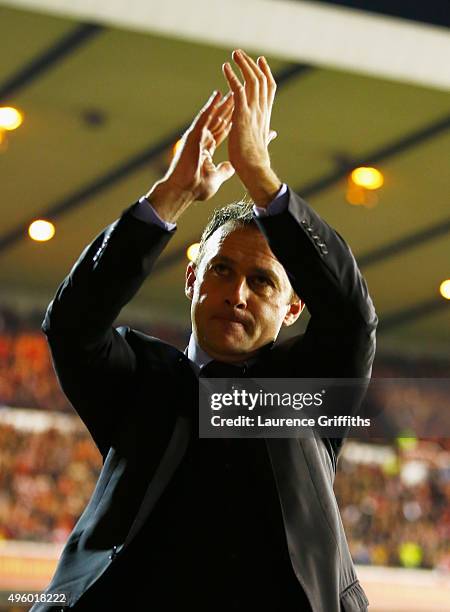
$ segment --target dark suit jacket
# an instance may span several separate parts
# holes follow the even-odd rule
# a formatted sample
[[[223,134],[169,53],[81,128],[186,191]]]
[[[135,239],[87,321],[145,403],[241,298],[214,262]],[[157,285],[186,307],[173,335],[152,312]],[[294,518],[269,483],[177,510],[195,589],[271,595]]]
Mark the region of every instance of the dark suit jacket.
[[[69,537],[48,591],[67,591],[72,605],[123,555],[156,513],[186,454],[191,440],[196,438],[197,382],[187,357],[171,345],[126,327],[116,329],[112,326],[122,307],[133,298],[173,233],[134,218],[131,206],[86,248],[61,286],[49,307],[43,324],[52,352],[55,368],[62,388],[88,428],[105,461],[92,497]],[[348,246],[297,194],[289,190],[289,209],[276,216],[255,219],[274,253],[283,265],[297,294],[306,302],[311,318],[305,333],[262,352],[251,376],[329,378],[370,377],[375,348],[376,315],[365,283]],[[267,440],[267,449],[278,490],[291,563],[314,612],[365,611],[367,601],[354,572],[332,488],[335,469],[332,440],[327,446],[317,438],[306,440]],[[50,609],[38,603],[32,612]]]

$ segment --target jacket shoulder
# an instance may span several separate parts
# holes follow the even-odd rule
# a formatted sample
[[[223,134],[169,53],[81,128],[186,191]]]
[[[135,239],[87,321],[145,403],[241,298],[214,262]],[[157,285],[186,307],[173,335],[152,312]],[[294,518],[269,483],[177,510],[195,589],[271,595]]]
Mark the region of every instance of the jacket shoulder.
[[[305,334],[301,333],[281,341],[276,341],[271,349],[271,353],[273,357],[277,360],[282,360],[288,358],[292,353],[292,351],[298,351],[302,344]]]
[[[121,326],[116,328],[117,332],[124,338],[135,352],[136,356],[147,361],[159,362],[166,365],[171,365],[176,362],[185,357],[183,353],[177,348],[169,343],[140,331],[134,329],[128,326]]]

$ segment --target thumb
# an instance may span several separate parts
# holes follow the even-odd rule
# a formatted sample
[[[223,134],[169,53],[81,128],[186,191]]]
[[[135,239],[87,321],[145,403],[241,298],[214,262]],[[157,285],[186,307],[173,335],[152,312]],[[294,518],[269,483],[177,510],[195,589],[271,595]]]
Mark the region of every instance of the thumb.
[[[224,161],[217,165],[216,172],[220,178],[222,183],[226,181],[232,177],[234,175],[235,171],[234,167],[232,165],[229,161]]]
[[[268,141],[267,145],[268,144],[277,137],[278,134],[277,133],[275,130],[270,130],[269,132]]]

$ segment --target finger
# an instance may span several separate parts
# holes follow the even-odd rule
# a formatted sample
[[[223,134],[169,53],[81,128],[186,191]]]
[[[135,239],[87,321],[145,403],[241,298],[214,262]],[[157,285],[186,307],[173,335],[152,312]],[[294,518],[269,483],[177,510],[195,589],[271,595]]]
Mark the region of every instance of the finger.
[[[268,89],[267,80],[265,72],[261,70],[259,63],[259,59],[255,62],[252,57],[248,55],[245,51],[239,50],[250,67],[258,80],[259,86],[259,101],[261,108],[267,104],[267,99]]]
[[[213,134],[216,138],[216,134],[220,132],[221,129],[223,129],[223,125],[224,119],[221,117],[217,117],[210,123],[209,128],[209,129]]]
[[[192,130],[197,132],[201,132],[204,128],[208,126],[212,118],[216,107],[221,97],[221,93],[218,91],[214,91],[206,103],[199,112],[195,118],[191,126]]]
[[[226,111],[222,117],[222,122],[226,122],[230,120],[233,114],[234,110],[234,102],[233,104],[229,106],[226,110]]]
[[[215,136],[216,140],[216,147],[219,147],[222,142],[226,139],[232,127],[232,122],[228,121],[219,134]]]
[[[229,91],[216,108],[214,115],[209,126],[210,131],[214,133],[216,129],[220,127],[222,121],[226,120],[232,113],[234,105],[234,101],[233,92]]]
[[[246,93],[244,87],[234,72],[230,64],[227,61],[222,67],[223,73],[227,81],[231,91],[233,92],[233,97],[235,105],[241,108],[247,105]]]
[[[258,58],[258,64],[263,73],[265,74],[267,83],[269,101],[272,106],[273,101],[277,87],[277,85],[270,68],[268,63],[265,57],[262,56]]]
[[[224,115],[228,110],[231,105],[232,107],[234,103],[233,92],[230,90],[222,99],[215,109],[213,117],[213,121],[217,117]]]
[[[211,157],[207,152],[203,154],[200,161],[201,165],[201,171],[203,176],[206,177],[209,175],[213,175],[216,171],[216,167]]]
[[[201,163],[203,164],[207,163],[206,164],[215,168],[211,153],[208,149],[202,149],[201,156]]]
[[[200,146],[201,146],[202,151],[207,151],[211,156],[215,154],[214,153],[216,148],[216,140],[212,133],[208,128],[204,128]]]
[[[260,86],[259,79],[252,64],[242,50],[234,50],[232,55],[233,59],[238,66],[244,80],[246,94],[249,104],[253,104],[256,100],[259,104]]]
[[[228,121],[222,121],[219,127],[214,131],[213,135],[215,140],[216,146],[216,148],[220,146],[220,145],[223,141],[225,139],[228,128],[230,122]]]
[[[268,144],[277,137],[278,134],[277,133],[275,130],[270,130],[268,138]]]
[[[224,109],[228,107],[229,105],[233,105],[234,103],[233,97],[233,93],[230,89],[227,93],[223,98],[219,106]]]
[[[219,118],[215,128],[209,127],[212,133],[217,142],[217,146],[219,146],[219,140],[222,134],[227,128],[231,120],[234,108],[234,106],[231,106],[223,117]],[[220,141],[223,141],[223,137]]]

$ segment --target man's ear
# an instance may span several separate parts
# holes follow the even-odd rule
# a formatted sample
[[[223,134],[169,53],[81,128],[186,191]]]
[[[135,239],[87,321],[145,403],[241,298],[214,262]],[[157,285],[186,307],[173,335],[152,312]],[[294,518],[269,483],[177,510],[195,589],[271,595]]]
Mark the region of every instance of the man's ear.
[[[283,321],[283,325],[289,326],[296,322],[298,318],[303,310],[305,303],[299,298],[295,295],[292,299],[287,311],[285,317]]]
[[[194,285],[196,278],[196,267],[193,262],[189,262],[186,269],[185,295],[186,295],[188,299],[192,301],[194,293]]]

